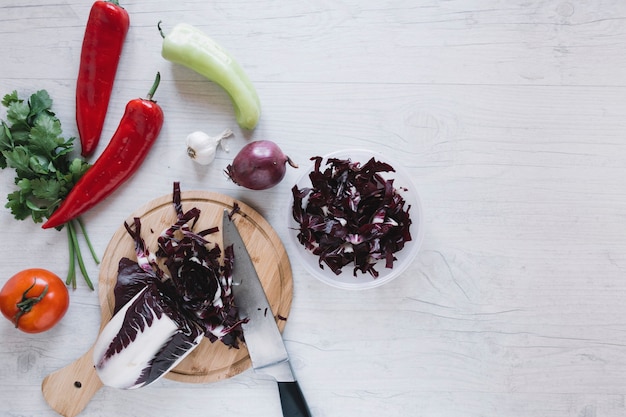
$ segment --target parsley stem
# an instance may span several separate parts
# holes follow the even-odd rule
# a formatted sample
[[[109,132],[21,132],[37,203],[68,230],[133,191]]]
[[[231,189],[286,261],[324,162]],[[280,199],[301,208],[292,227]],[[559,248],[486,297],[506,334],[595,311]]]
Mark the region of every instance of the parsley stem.
[[[76,289],[76,284],[75,261],[75,253],[73,241],[70,228],[67,226],[67,231],[69,251],[69,263],[68,274],[66,280],[66,285],[72,285],[72,288]]]
[[[96,264],[97,264],[101,263],[92,245],[85,227],[84,223],[80,217],[79,218],[78,216],[77,221],[80,227],[81,231],[83,235],[93,258]]]
[[[87,284],[91,290],[94,290],[94,287],[90,279],[84,264],[81,251],[79,246],[75,228],[72,220],[66,223],[66,225],[70,231],[73,246],[75,251],[76,257],[77,263],[78,261],[79,268]]]

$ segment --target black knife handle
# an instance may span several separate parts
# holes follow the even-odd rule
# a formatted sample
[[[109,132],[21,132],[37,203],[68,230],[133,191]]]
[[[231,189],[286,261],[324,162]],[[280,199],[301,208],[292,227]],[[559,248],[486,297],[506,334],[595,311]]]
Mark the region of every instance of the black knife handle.
[[[297,381],[292,382],[278,382],[278,386],[283,414],[283,417],[311,417],[310,411]]]

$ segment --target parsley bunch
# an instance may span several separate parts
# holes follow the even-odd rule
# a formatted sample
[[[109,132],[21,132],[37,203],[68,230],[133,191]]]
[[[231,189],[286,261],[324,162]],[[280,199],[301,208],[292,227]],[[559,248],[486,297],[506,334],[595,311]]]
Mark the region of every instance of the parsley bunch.
[[[27,102],[19,98],[16,90],[4,96],[1,103],[7,109],[5,121],[0,121],[0,168],[12,168],[16,171],[15,182],[17,189],[8,195],[8,201],[6,205],[17,220],[23,220],[30,217],[35,223],[39,223],[51,215],[81,176],[89,169],[90,164],[80,158],[71,158],[74,138],[66,139],[62,137],[61,123],[52,111],[52,100],[46,90],[40,90],[30,96]],[[76,287],[75,261],[78,261],[79,267],[89,287],[93,287],[85,268],[78,242],[76,230],[80,227],[95,261],[99,262],[88,238],[83,223],[79,220],[66,223],[68,236],[70,258],[69,269],[66,283]]]

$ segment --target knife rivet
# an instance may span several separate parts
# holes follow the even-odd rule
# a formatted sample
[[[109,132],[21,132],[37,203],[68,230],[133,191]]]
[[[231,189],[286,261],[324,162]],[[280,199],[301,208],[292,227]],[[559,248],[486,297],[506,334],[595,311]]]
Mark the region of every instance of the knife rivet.
[[[83,387],[82,386],[82,383],[79,381],[75,381],[74,383],[74,387],[79,388]]]

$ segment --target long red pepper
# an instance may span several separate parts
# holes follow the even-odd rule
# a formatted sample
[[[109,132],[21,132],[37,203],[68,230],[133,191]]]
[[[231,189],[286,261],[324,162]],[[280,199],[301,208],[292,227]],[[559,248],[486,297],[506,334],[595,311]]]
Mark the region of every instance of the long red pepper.
[[[107,197],[132,175],[142,163],[159,134],[163,123],[164,116],[161,108],[152,98],[161,79],[158,72],[155,81],[146,99],[139,98],[129,101],[119,125],[111,140],[100,156],[74,186],[60,205],[43,225],[44,229],[59,226],[81,215]]]
[[[130,25],[129,16],[126,10],[120,6],[118,0],[111,0],[105,1],[99,0],[94,2],[91,8],[84,35],[81,53],[79,69],[76,87],[76,120],[81,146],[81,154],[86,157],[91,155],[95,151],[101,135],[114,81],[124,42]]]

